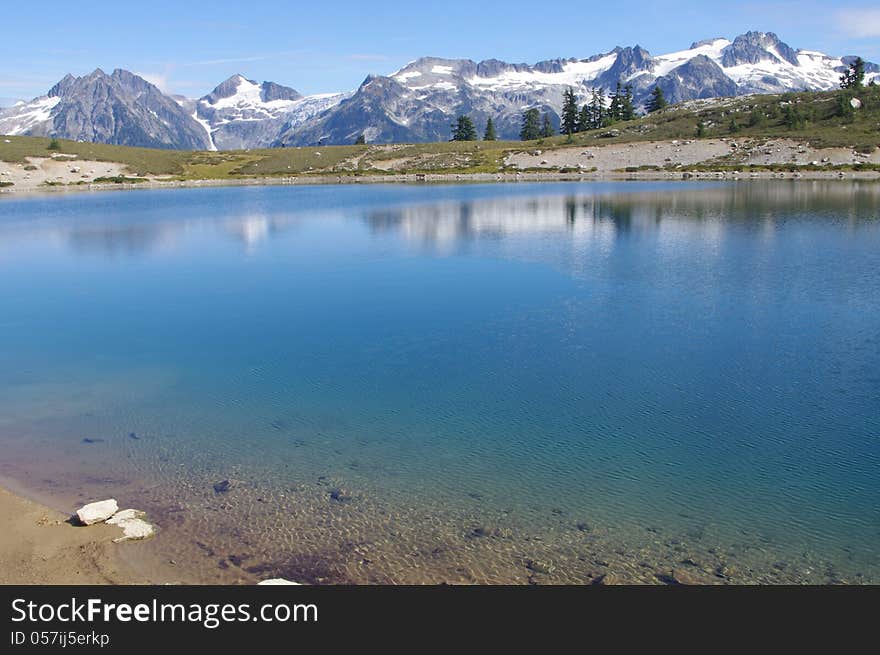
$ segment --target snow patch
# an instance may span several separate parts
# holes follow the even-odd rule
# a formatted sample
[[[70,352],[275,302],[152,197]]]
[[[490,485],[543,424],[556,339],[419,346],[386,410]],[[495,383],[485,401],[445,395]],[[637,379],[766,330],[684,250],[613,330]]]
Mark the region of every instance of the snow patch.
[[[667,74],[676,68],[697,56],[703,55],[720,64],[724,48],[731,44],[729,40],[721,38],[707,43],[704,43],[695,48],[690,49],[657,56],[654,59],[656,63],[652,72],[655,76],[660,77]]]
[[[410,79],[422,76],[422,73],[419,71],[410,71],[406,72],[399,72],[391,76],[401,82],[405,82]]]
[[[485,77],[475,76],[466,81],[475,86],[487,88],[489,90],[505,90],[522,87],[569,85],[573,86],[594,80],[613,65],[617,58],[617,53],[610,53],[594,61],[578,61],[565,63],[562,72],[554,73],[545,73],[533,70],[523,71],[506,71],[495,77]]]
[[[42,96],[28,103],[16,104],[5,113],[0,120],[0,132],[9,135],[19,135],[28,131],[37,125],[51,120],[51,111],[62,99],[57,96]]]
[[[207,103],[215,109],[232,109],[260,111],[269,114],[284,110],[297,101],[280,99],[266,102],[261,99],[262,85],[251,81],[239,75],[235,93],[230,96],[218,99],[214,104]]]
[[[218,150],[214,142],[212,133],[212,129],[210,124],[208,120],[200,118],[198,115],[197,109],[192,116],[196,122],[198,122],[205,130],[207,134],[209,142],[209,151],[216,151]]]

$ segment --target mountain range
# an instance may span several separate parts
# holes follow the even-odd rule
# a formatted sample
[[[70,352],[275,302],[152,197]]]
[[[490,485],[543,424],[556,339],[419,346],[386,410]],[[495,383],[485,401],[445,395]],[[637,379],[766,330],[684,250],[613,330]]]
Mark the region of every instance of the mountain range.
[[[636,103],[643,105],[654,88],[659,86],[670,103],[702,98],[838,88],[839,79],[855,56],[836,57],[810,50],[795,50],[772,33],[751,31],[732,39],[719,38],[695,42],[686,50],[655,56],[639,46],[620,48],[584,59],[553,59],[530,65],[491,60],[479,61],[422,57],[390,75],[369,75],[355,91],[304,96],[294,89],[272,82],[257,82],[237,73],[199,99],[167,95],[139,76],[119,68],[108,74],[99,69],[83,77],[65,76],[46,95],[0,110],[0,134],[46,136],[114,144],[173,149],[222,150],[307,145],[352,143],[362,134],[368,142],[421,142],[449,140],[452,120],[459,114],[468,114],[480,129],[491,116],[500,139],[517,139],[523,109],[537,107],[558,126],[563,91],[571,86],[582,103],[589,99],[594,89],[613,90],[619,82],[631,85]],[[880,81],[880,66],[866,63],[866,81]]]

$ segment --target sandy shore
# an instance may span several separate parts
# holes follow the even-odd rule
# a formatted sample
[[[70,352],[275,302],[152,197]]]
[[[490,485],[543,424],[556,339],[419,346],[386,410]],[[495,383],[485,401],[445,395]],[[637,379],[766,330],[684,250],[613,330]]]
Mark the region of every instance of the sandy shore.
[[[119,557],[119,544],[113,544],[112,539],[121,535],[118,528],[104,524],[83,527],[72,525],[67,515],[12,493],[0,487],[0,523],[5,527],[0,533],[0,584],[127,584],[148,583],[147,579],[136,573]]]

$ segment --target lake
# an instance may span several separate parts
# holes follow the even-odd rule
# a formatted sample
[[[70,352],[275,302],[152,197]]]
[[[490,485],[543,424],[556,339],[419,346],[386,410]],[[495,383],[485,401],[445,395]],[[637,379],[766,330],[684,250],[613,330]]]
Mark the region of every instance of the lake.
[[[748,181],[252,187],[65,194],[0,198],[0,475],[29,493],[66,510],[105,496],[148,511],[161,529],[156,539],[125,547],[141,561],[176,562],[182,580],[243,583],[275,575],[312,583],[587,583],[591,582],[880,583],[880,185],[868,182]]]

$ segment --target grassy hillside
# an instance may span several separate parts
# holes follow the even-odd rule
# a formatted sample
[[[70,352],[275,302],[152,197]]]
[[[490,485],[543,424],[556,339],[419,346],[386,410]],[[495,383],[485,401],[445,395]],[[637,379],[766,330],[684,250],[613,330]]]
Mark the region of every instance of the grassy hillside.
[[[157,150],[59,140],[57,152],[77,155],[79,159],[124,163],[133,175],[163,175],[182,180],[213,179],[238,179],[250,177],[336,174],[341,175],[381,175],[393,172],[422,173],[439,172],[462,173],[493,172],[504,170],[504,158],[508,153],[538,147],[544,150],[636,142],[697,138],[699,125],[702,138],[789,138],[808,142],[814,147],[849,147],[868,154],[880,145],[880,87],[867,87],[855,93],[841,91],[755,96],[687,102],[630,122],[618,123],[608,128],[568,136],[558,136],[530,142],[475,142],[307,147],[243,151],[203,152]],[[4,137],[0,142],[0,161],[23,162],[26,157],[48,157],[50,139],[35,137]],[[862,102],[861,108],[851,111],[849,101],[854,94]]]

